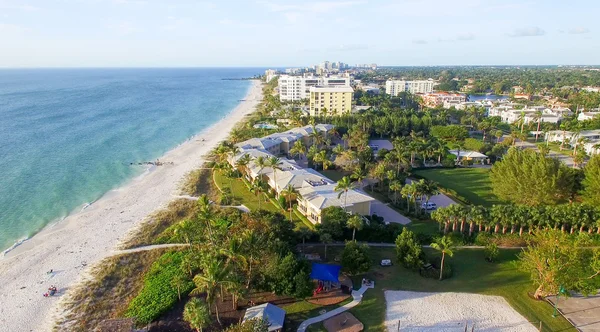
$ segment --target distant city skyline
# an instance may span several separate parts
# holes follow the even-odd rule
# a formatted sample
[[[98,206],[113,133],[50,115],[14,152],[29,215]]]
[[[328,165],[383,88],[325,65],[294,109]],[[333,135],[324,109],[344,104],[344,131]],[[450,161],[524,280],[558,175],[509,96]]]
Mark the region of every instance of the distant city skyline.
[[[380,66],[476,65],[600,65],[600,21],[596,18],[600,3],[592,0],[557,1],[441,0],[410,0],[388,1],[379,0],[295,1],[260,0],[256,1],[129,0],[0,0],[0,67],[297,67],[303,67],[317,64],[325,60],[340,61],[353,65],[360,63],[376,63]]]

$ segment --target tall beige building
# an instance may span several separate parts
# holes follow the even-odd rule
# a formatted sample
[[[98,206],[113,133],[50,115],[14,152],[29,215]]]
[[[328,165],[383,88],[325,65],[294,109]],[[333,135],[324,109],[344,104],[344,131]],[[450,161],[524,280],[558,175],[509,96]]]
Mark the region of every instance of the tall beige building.
[[[352,87],[344,86],[315,86],[310,88],[310,115],[312,116],[323,115],[322,110],[327,109],[327,115],[335,115],[350,114],[352,107],[352,101],[353,91]]]

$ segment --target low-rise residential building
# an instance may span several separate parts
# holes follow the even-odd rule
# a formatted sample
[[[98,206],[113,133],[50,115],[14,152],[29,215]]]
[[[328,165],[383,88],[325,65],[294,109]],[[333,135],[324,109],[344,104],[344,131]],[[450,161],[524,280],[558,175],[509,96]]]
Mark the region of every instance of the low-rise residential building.
[[[485,108],[487,112],[492,106],[493,108],[493,102],[489,100],[479,101],[468,102],[466,101],[462,102],[456,101],[451,100],[451,101],[444,102],[443,107],[448,109],[452,107],[453,107],[458,110],[464,110],[471,107],[481,108]]]
[[[390,80],[386,81],[386,93],[392,96],[398,96],[402,92],[409,92],[414,94],[419,93],[432,93],[435,84],[434,80],[430,79],[428,80],[415,80],[411,81],[403,80]]]
[[[558,143],[563,143],[573,147],[576,144],[582,144],[583,147],[587,154],[591,155],[594,154],[598,154],[600,151],[600,130],[587,130],[579,132],[580,133],[575,132],[559,130],[556,130],[547,132],[545,137],[546,141]]]
[[[360,215],[371,215],[371,204],[375,199],[367,195],[363,192],[359,190],[350,190],[340,196],[339,192],[335,191],[336,184],[324,182],[311,182],[299,189],[300,197],[298,200],[298,210],[308,218],[312,223],[317,224],[322,222],[321,217],[322,210],[328,207],[335,206],[344,208],[348,212]]]
[[[572,111],[567,108],[556,108],[552,109],[542,106],[537,106],[521,109],[514,109],[512,105],[500,105],[489,109],[488,116],[499,116],[504,123],[514,123],[518,121],[523,117],[525,124],[538,121],[538,115],[541,115],[540,122],[553,123],[557,123],[566,116],[572,115]]]
[[[278,193],[284,190],[289,185],[297,189],[300,194],[297,200],[299,211],[308,218],[311,222],[316,224],[321,222],[321,214],[323,209],[332,206],[344,207],[350,213],[365,215],[371,215],[371,202],[375,200],[357,188],[341,195],[335,191],[336,183],[313,169],[301,167],[294,159],[281,158],[277,170],[267,166],[262,167],[256,164],[256,158],[261,157],[267,159],[277,155],[288,154],[291,143],[301,139],[309,146],[313,143],[312,135],[315,130],[326,137],[333,128],[331,124],[317,124],[319,125],[295,128],[285,132],[273,134],[262,138],[255,138],[236,144],[239,149],[238,153],[227,160],[234,167],[238,167],[238,161],[246,155],[250,157],[250,162],[245,167],[245,175],[252,180],[260,177],[266,180],[269,186]]]
[[[352,110],[352,101],[353,89],[348,86],[316,86],[310,88],[310,115],[313,116],[322,115],[326,109],[329,115],[336,115],[349,114]]]
[[[466,94],[461,94],[442,92],[438,92],[436,93],[429,93],[422,96],[422,99],[425,106],[430,107],[435,107],[442,106],[447,103],[450,104],[458,104],[466,101]]]
[[[600,116],[600,110],[598,109],[594,109],[588,112],[584,111],[579,113],[577,119],[580,121],[592,120],[593,119],[599,116]]]

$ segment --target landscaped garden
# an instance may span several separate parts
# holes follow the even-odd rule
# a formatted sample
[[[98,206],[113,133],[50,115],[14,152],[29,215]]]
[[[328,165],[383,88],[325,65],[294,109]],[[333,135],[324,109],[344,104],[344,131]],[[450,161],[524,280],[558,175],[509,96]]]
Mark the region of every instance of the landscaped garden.
[[[490,170],[485,168],[455,168],[453,169],[436,169],[418,170],[413,173],[419,176],[437,182],[441,188],[447,189],[446,193],[448,193],[451,197],[453,193],[457,193],[456,198],[460,201],[461,197],[467,199],[469,203],[477,205],[490,206],[502,202],[496,197],[492,191],[492,186],[489,177]]]
[[[500,254],[493,263],[486,261],[484,250],[478,249],[463,249],[455,251],[454,257],[448,263],[452,265],[453,274],[451,278],[440,281],[436,279],[421,277],[418,272],[405,268],[395,262],[396,252],[394,248],[373,248],[369,250],[372,261],[372,268],[368,273],[357,275],[353,277],[354,282],[360,284],[362,278],[374,280],[376,287],[366,292],[360,305],[350,310],[365,326],[365,330],[372,331],[386,331],[384,324],[386,307],[384,295],[384,290],[403,290],[429,292],[461,292],[503,296],[511,306],[535,325],[542,321],[545,331],[576,331],[569,322],[560,316],[552,317],[553,307],[544,301],[539,301],[532,298],[533,287],[528,274],[519,270],[515,264],[520,249],[508,250],[500,250]],[[339,256],[342,248],[329,248],[328,257],[333,258]],[[378,264],[383,259],[393,259],[394,266],[383,267]],[[425,251],[428,256],[434,257],[439,254],[432,249],[426,248]],[[323,247],[313,247],[311,252],[322,252]]]

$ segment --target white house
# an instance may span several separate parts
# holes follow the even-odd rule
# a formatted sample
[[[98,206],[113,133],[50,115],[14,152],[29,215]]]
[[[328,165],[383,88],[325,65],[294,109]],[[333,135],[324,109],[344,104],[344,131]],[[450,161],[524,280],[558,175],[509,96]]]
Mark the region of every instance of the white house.
[[[351,87],[351,76],[327,76],[327,77],[307,75],[303,76],[280,75],[278,83],[278,87],[280,99],[282,101],[298,101],[310,98],[310,88],[317,86],[336,86]]]

